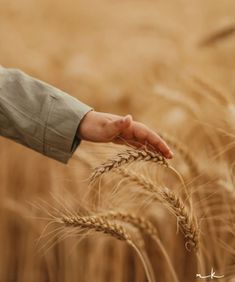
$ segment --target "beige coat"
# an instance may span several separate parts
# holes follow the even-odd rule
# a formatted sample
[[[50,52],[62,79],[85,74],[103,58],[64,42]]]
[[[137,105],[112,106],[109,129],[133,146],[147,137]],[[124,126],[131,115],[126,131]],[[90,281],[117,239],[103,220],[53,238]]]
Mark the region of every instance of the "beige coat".
[[[84,116],[91,108],[73,97],[50,85],[31,77],[19,70],[15,69],[7,69],[0,66],[0,135],[4,136],[35,150],[47,156],[62,162],[66,164],[81,141],[76,136],[76,132],[80,122]]]

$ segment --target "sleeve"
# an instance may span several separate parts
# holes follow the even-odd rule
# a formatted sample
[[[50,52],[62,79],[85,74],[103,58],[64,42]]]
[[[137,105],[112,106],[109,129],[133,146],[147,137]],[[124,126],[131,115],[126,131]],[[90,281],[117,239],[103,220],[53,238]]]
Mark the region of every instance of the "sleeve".
[[[77,130],[80,123],[83,118],[92,108],[60,90],[48,84],[29,76],[21,71],[16,69],[8,69],[0,66],[0,135],[13,140],[49,157],[64,163],[68,162],[81,140],[76,135]]]

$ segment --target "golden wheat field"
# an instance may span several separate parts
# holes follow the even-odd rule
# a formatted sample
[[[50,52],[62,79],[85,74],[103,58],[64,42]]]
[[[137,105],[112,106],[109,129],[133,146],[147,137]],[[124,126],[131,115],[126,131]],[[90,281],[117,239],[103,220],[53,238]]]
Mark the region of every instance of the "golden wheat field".
[[[158,153],[110,144],[94,144],[83,141],[68,165],[63,165],[0,136],[0,282],[179,282],[208,281],[235,282],[235,57],[235,1],[225,0],[157,0],[88,0],[84,1],[26,0],[11,1],[0,0],[0,65],[18,68],[61,89],[85,102],[98,111],[120,114],[131,113],[135,119],[141,121],[161,134],[170,145],[176,155],[168,162]]]

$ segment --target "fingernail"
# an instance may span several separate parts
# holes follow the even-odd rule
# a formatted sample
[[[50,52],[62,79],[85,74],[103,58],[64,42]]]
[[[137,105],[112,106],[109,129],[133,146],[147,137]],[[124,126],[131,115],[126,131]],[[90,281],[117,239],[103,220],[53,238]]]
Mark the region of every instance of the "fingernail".
[[[174,154],[172,151],[169,151],[168,156],[167,154],[168,158],[173,158]]]

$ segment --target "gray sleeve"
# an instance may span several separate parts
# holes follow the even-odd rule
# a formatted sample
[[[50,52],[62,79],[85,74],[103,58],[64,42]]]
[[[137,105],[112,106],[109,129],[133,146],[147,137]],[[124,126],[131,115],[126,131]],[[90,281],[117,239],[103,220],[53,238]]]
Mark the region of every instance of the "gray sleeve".
[[[39,80],[29,76],[21,71],[16,69],[8,69],[0,66],[0,135],[4,136],[61,162],[66,164],[81,141],[76,135],[77,129],[81,120],[92,108],[81,102],[73,97],[54,87]]]

